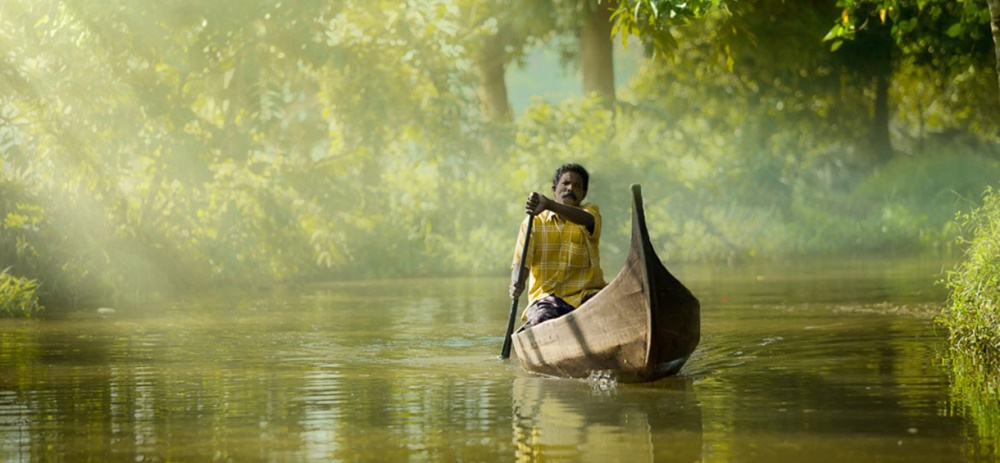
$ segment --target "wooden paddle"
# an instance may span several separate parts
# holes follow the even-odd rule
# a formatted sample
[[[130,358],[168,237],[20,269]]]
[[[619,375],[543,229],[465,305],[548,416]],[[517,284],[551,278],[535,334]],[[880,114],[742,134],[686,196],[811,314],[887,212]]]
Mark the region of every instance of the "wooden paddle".
[[[516,317],[519,297],[513,297],[512,301],[509,318],[503,345],[501,350],[500,359],[507,359],[510,355],[512,340],[512,335]],[[531,235],[534,215],[529,213],[529,221],[525,235],[518,271],[517,280],[519,282],[523,281],[525,268],[524,263],[527,256],[529,242]]]

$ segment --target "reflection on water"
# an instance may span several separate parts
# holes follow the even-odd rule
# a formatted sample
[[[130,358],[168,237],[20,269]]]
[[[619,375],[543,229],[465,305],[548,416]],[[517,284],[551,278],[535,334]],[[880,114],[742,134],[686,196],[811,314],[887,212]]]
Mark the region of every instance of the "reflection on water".
[[[966,461],[986,461],[988,456],[1000,455],[1000,373],[983,364],[982,359],[973,359],[959,352],[951,351],[946,356],[952,383],[952,393],[958,403],[966,405],[958,410],[975,426],[977,445],[968,446],[964,455]]]
[[[35,320],[0,320],[0,462],[142,461],[638,461],[917,461],[996,460],[996,448],[976,430],[991,415],[968,418],[962,394],[954,394],[940,358],[941,339],[929,317],[945,297],[933,284],[941,269],[932,263],[822,264],[807,268],[673,269],[703,301],[703,340],[680,376],[645,385],[543,378],[524,373],[515,362],[497,361],[509,307],[502,279],[374,281],[332,284],[284,294],[228,294],[145,307],[120,307],[113,315],[87,311]]]
[[[513,381],[514,438],[517,445],[516,461],[645,462],[662,461],[691,462],[700,460],[702,451],[702,422],[701,411],[689,378],[676,377],[640,387],[610,383],[520,376]]]

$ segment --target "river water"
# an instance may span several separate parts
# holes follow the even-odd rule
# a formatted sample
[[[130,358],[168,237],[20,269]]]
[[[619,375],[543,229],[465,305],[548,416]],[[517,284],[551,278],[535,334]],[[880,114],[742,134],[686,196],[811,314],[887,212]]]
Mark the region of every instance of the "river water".
[[[395,280],[332,283],[282,292],[221,294],[99,312],[93,308],[28,320],[0,320],[0,462],[250,462],[459,462],[557,461],[616,462],[832,462],[997,461],[996,445],[977,428],[961,396],[955,393],[942,360],[943,337],[932,320],[947,294],[938,281],[947,266],[936,260],[851,261],[735,268],[695,266],[670,268],[702,301],[702,344],[678,376],[643,385],[537,377],[522,370],[516,360],[497,360],[509,307],[504,278]]]

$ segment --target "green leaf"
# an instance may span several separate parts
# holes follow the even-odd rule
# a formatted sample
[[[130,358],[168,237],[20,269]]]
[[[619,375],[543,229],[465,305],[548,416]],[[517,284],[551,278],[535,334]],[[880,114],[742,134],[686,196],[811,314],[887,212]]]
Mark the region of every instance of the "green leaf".
[[[946,34],[950,37],[955,38],[960,36],[964,34],[964,28],[961,23],[955,23],[946,30]]]

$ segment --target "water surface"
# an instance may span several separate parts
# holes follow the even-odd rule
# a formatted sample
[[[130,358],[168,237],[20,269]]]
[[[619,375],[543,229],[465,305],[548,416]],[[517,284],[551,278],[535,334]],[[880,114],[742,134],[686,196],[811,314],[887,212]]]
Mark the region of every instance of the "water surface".
[[[942,338],[931,318],[942,305],[945,290],[935,283],[945,266],[938,261],[901,261],[852,261],[736,268],[692,266],[670,268],[703,302],[703,342],[679,376],[644,385],[545,378],[523,372],[515,361],[497,361],[509,308],[504,278],[397,280],[333,283],[284,292],[219,294],[136,307],[119,307],[108,315],[91,309],[34,320],[0,321],[0,462],[151,461],[406,461],[410,462],[493,461],[693,462],[996,461],[995,446],[979,435],[960,398],[954,395],[941,360]]]

